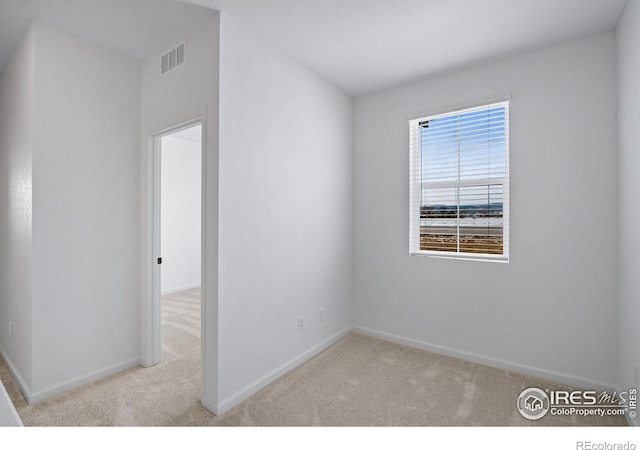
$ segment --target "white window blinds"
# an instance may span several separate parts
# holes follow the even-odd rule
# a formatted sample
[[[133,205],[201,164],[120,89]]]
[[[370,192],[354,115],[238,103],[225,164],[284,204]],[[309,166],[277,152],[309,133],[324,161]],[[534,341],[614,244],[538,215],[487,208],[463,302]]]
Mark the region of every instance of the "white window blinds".
[[[468,109],[410,120],[410,253],[461,258],[507,261],[509,253],[509,102],[505,101]]]

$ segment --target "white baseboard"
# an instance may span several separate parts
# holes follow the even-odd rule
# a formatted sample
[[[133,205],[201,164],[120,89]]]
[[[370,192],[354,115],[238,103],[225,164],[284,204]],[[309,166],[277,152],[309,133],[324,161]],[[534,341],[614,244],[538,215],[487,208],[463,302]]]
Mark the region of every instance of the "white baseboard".
[[[19,416],[16,411],[14,406],[8,394],[1,381],[0,382],[0,427],[19,427],[24,426]]]
[[[350,326],[332,336],[293,359],[264,376],[232,395],[217,404],[206,399],[202,399],[201,404],[215,415],[220,415],[234,407],[274,381],[300,365],[338,341],[347,335],[352,331],[352,327]]]
[[[184,291],[201,287],[201,283],[197,283],[197,284],[188,285],[174,288],[171,288],[161,291],[161,295],[165,295],[172,294],[178,292]]]
[[[31,404],[37,403],[47,399],[74,389],[102,379],[133,367],[139,365],[139,358],[134,358],[105,368],[104,368],[76,378],[39,391],[34,393],[30,393],[29,397],[25,396],[28,403]]]
[[[28,403],[31,396],[31,392],[29,387],[22,376],[13,363],[7,356],[5,353],[0,350],[0,355],[19,388]]]
[[[494,358],[454,349],[392,334],[378,331],[364,327],[354,326],[353,332],[391,342],[415,348],[480,364],[521,374],[572,386],[600,391],[603,390],[616,390],[615,386],[605,382],[538,368]]]
[[[201,399],[201,405],[210,412],[215,415],[218,416],[222,414],[219,410],[219,409],[216,404],[203,397]]]

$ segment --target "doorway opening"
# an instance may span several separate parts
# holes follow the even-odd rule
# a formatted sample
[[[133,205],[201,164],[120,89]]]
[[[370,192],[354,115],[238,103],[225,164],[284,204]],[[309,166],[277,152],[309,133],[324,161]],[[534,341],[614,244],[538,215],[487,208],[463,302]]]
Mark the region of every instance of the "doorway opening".
[[[159,343],[159,363],[166,363],[178,358],[200,361],[201,345],[202,225],[202,124],[198,121],[159,135],[157,141],[157,176],[159,183],[156,192],[159,213],[156,217],[156,240],[158,260],[159,299],[153,299],[160,304]]]

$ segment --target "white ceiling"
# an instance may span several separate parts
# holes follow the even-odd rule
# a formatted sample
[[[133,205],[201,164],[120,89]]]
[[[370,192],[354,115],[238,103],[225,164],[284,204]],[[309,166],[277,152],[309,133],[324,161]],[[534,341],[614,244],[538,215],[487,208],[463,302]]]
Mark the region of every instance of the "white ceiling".
[[[167,49],[183,38],[185,34],[216,12],[207,8],[166,0],[0,0],[0,72],[1,72],[34,19],[102,46],[140,60]]]
[[[0,72],[32,20],[36,19],[62,30],[139,59],[167,48],[216,10],[221,10],[273,45],[324,77],[350,95],[359,96],[493,60],[614,29],[628,0],[0,0]]]
[[[613,29],[622,13],[627,0],[180,0],[186,2],[209,6],[222,11],[242,23],[269,42],[300,61],[354,97],[492,60]]]

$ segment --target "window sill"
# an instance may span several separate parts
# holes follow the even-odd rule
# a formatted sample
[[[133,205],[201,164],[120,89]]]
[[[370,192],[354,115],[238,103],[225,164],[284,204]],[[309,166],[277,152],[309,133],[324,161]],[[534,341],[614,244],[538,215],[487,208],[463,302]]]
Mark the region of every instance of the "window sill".
[[[500,263],[509,263],[509,257],[501,255],[472,254],[460,253],[444,254],[436,252],[428,252],[410,252],[410,256],[416,256],[440,259],[449,259],[487,262]]]

